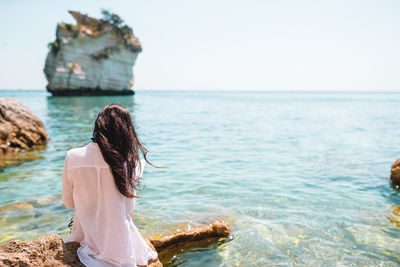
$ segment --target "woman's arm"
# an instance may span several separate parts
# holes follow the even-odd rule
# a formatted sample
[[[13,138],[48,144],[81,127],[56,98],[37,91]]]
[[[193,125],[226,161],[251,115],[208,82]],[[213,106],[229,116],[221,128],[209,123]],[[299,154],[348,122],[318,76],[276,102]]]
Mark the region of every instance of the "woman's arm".
[[[64,163],[63,175],[62,180],[62,201],[68,210],[69,209],[73,209],[75,208],[73,198],[73,185],[71,179],[68,174],[68,152]]]

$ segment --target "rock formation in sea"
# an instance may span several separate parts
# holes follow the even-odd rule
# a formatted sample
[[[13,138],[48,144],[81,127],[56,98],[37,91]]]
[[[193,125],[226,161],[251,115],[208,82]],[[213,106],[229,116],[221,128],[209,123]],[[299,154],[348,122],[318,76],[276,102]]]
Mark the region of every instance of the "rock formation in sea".
[[[0,98],[0,167],[4,167],[4,160],[9,159],[11,155],[16,156],[18,152],[36,149],[46,144],[49,139],[46,132],[43,124],[39,118],[25,105],[14,99],[8,98]]]
[[[75,242],[69,243],[64,243],[60,236],[55,234],[51,234],[29,241],[11,241],[4,244],[0,244],[0,266],[79,266],[83,266],[80,262],[76,252],[79,247],[79,243]],[[157,237],[147,240],[152,249],[157,251],[159,255],[158,259],[152,261],[146,266],[157,267],[163,266],[160,260],[162,254],[166,260],[165,255],[172,255],[177,254],[185,249],[193,248],[199,245],[202,246],[216,241],[222,238],[228,237],[231,231],[229,224],[222,221],[217,221],[212,224],[201,227],[194,228],[186,231],[182,231],[169,235],[161,237]]]
[[[50,51],[48,53],[45,64],[44,72],[48,81],[47,90],[54,95],[106,95],[133,94],[133,69],[137,56],[142,50],[140,42],[135,36],[131,28],[126,25],[121,26],[122,22],[118,15],[103,11],[104,19],[99,19],[93,18],[75,11],[69,11],[76,21],[77,25],[62,23],[58,23],[56,30],[56,40],[49,44]]]
[[[391,173],[390,177],[392,184],[396,186],[400,186],[400,158],[399,158],[392,164],[391,169]]]

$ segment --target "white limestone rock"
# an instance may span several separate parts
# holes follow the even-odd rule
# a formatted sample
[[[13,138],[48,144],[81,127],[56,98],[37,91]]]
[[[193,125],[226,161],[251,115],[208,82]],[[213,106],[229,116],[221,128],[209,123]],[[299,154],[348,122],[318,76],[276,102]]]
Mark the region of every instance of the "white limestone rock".
[[[142,50],[141,45],[139,41],[132,32],[127,31],[105,21],[89,17],[78,12],[68,11],[77,21],[77,25],[73,25],[64,23],[58,23],[56,33],[56,40],[49,44],[50,50],[47,56],[44,70],[48,83],[47,87],[48,91],[55,95],[104,95],[133,94],[133,69],[137,56]]]

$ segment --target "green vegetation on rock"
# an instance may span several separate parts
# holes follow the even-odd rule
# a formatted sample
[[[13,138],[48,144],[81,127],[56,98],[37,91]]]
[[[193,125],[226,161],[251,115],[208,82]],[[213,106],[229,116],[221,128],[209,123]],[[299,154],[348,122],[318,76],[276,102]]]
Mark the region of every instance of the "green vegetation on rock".
[[[115,26],[116,26],[118,33],[125,41],[130,38],[130,37],[133,33],[133,29],[129,26],[126,24],[123,25],[124,22],[122,18],[118,15],[108,10],[104,9],[101,10],[103,16],[102,20]]]
[[[58,50],[59,52],[60,47],[60,43],[58,39],[55,40],[55,41],[48,43],[48,47],[50,48],[53,53],[57,54]]]

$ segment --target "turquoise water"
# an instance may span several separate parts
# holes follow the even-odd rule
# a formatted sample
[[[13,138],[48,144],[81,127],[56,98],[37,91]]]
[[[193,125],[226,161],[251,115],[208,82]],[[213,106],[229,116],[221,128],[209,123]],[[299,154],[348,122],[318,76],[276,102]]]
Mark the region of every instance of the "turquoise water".
[[[136,223],[145,236],[174,231],[190,224],[202,224],[221,218],[230,222],[233,228],[232,239],[211,248],[201,248],[179,255],[171,261],[170,265],[199,266],[400,266],[400,196],[389,184],[390,165],[400,154],[400,94],[392,93],[284,93],[262,92],[188,92],[138,91],[135,96],[107,97],[52,97],[43,91],[0,91],[0,97],[13,97],[28,105],[43,120],[51,140],[46,148],[39,152],[36,159],[17,166],[3,169],[0,173],[0,242],[15,239],[28,239],[49,233],[68,235],[67,223],[73,213],[63,207],[60,200],[62,166],[67,149],[87,144],[90,139],[94,119],[104,105],[111,102],[123,104],[130,110],[140,137],[149,150],[150,160],[156,165],[168,167],[163,169],[146,168],[135,217]]]

